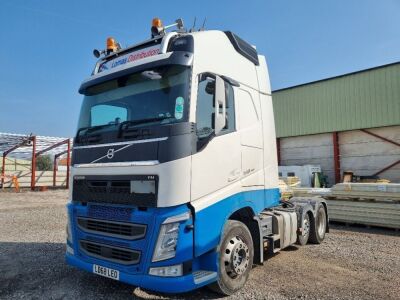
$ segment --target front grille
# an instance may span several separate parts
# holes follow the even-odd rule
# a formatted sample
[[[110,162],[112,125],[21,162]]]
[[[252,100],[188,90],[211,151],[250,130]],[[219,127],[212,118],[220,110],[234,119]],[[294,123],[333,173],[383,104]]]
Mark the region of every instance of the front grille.
[[[103,235],[132,240],[139,239],[144,237],[146,232],[146,225],[142,224],[125,223],[121,222],[112,221],[78,217],[77,222],[80,229],[86,232],[93,233],[101,234]]]
[[[132,213],[134,212],[134,208],[123,207],[105,206],[92,204],[88,206],[88,217],[95,219],[103,219],[112,220],[120,222],[129,222],[131,218]]]
[[[106,203],[115,204],[134,205],[148,207],[155,207],[157,203],[158,180],[158,176],[154,175],[151,180],[155,182],[155,193],[136,193],[132,191],[131,182],[137,180],[148,181],[149,175],[111,175],[107,176],[103,175],[89,175],[85,176],[76,176],[73,181],[73,190],[72,195],[73,201],[89,203]]]
[[[128,265],[133,264],[137,264],[140,260],[140,251],[131,250],[129,249],[116,247],[108,245],[81,240],[80,245],[81,250],[86,254],[93,257],[103,259],[122,264]]]

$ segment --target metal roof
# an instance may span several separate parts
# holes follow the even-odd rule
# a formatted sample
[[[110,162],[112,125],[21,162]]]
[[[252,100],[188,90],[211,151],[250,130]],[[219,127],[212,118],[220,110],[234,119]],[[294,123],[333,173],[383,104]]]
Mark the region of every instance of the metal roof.
[[[288,88],[273,91],[273,100],[277,137],[283,137],[305,135],[329,132],[388,126],[400,124],[400,62],[395,63],[355,72],[300,85]]]
[[[8,133],[0,133],[0,157],[3,153],[3,152],[19,144],[31,135],[18,134]],[[64,141],[69,138],[58,137],[40,136],[36,136],[36,153],[51,146],[56,143]],[[6,156],[21,159],[31,159],[32,155],[32,146],[22,146],[13,151]],[[59,153],[63,152],[67,150],[67,145],[63,144],[48,151],[44,154],[53,156]]]

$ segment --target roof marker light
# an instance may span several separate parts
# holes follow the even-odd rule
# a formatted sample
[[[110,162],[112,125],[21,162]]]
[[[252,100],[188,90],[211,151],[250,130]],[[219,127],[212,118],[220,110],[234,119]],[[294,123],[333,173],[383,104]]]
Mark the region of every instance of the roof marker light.
[[[177,26],[176,27],[178,28],[178,32],[184,32],[184,28],[183,21],[182,19],[177,19],[175,22],[175,23],[165,26],[163,24],[160,18],[153,18],[152,22],[151,33],[151,37],[153,38],[160,35],[164,35],[165,34],[165,30],[169,28]]]
[[[116,52],[120,48],[118,43],[116,42],[114,38],[110,37],[108,38],[107,39],[106,45],[107,53],[113,52]]]
[[[153,18],[152,22],[152,26],[155,27],[163,27],[161,19],[157,18]]]
[[[161,19],[157,18],[153,18],[152,22],[151,33],[152,38],[161,34],[164,30],[164,28]]]

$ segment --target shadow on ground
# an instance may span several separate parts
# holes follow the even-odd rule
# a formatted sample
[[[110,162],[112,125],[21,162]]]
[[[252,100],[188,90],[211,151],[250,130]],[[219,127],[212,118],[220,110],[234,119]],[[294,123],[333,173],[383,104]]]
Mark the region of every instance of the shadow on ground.
[[[160,294],[149,291],[142,290],[126,284],[85,272],[67,265],[64,260],[65,244],[61,243],[24,243],[0,242],[0,299],[7,299],[17,298],[60,299],[171,299],[215,299],[220,297],[206,288],[204,288],[190,293],[175,295]]]

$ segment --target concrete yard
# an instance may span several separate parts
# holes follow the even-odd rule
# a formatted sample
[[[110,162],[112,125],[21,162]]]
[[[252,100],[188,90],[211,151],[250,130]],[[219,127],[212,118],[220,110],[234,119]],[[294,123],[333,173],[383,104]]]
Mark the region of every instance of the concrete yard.
[[[0,299],[7,299],[185,299],[216,299],[220,296],[204,288],[190,293],[179,295],[157,294],[104,278],[67,266],[64,262],[67,191],[63,190],[58,191],[13,193],[0,191]],[[255,267],[245,288],[230,299],[400,299],[400,233],[390,230],[334,226],[322,245],[293,246],[269,259],[264,265]]]

